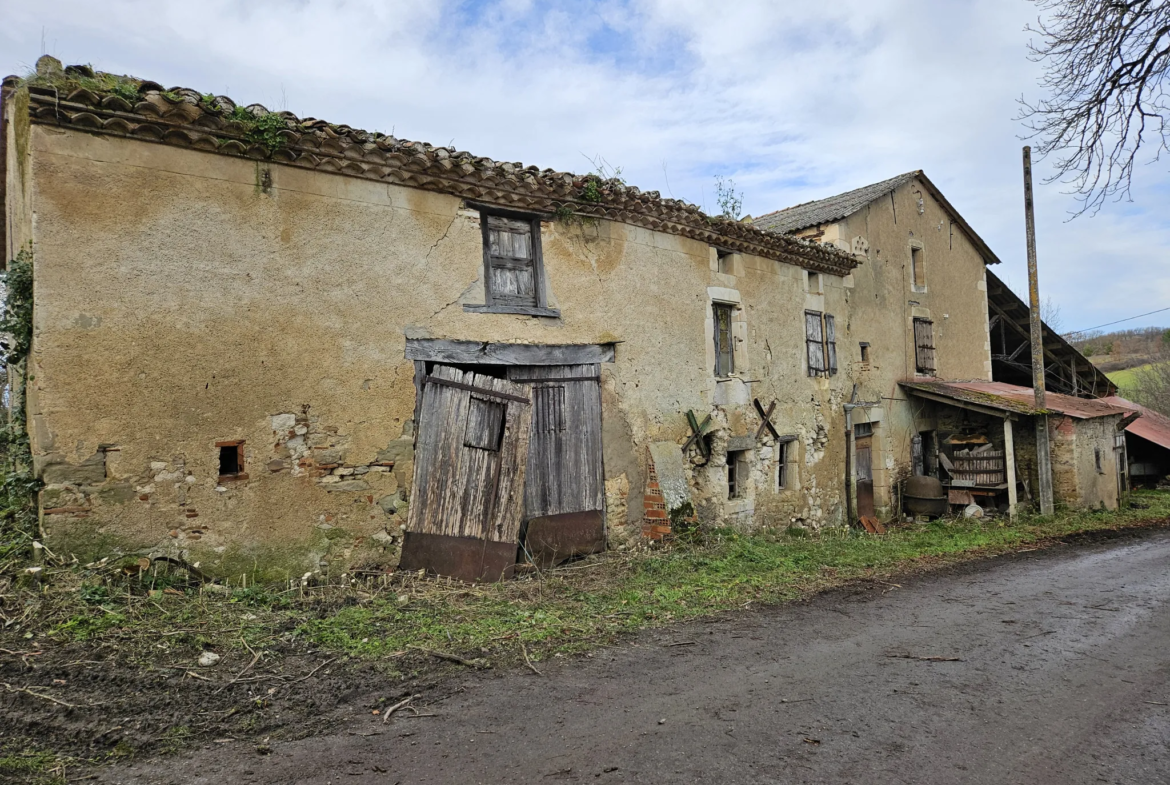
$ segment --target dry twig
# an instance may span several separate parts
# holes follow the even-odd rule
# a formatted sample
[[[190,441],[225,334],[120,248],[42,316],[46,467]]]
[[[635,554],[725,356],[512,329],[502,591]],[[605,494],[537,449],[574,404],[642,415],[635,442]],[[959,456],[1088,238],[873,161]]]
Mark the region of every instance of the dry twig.
[[[530,658],[523,640],[520,643],[521,650],[526,664],[531,671],[538,676],[542,676],[543,675],[533,664]]]
[[[488,669],[490,666],[482,660],[469,660],[450,653],[426,648],[421,646],[413,645],[408,645],[408,648],[413,649],[437,658],[453,662],[468,667],[479,669]]]
[[[416,695],[411,695],[405,699],[387,708],[384,713],[383,720],[383,724],[387,723],[393,713],[406,706],[413,700],[420,696]]]

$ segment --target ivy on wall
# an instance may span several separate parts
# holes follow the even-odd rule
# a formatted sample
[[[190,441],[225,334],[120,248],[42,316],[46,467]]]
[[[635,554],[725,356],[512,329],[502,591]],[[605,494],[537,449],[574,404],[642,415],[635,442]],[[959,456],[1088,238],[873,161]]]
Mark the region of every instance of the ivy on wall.
[[[8,419],[0,427],[0,574],[27,560],[37,533],[37,494],[41,483],[33,476],[25,410],[25,392],[28,375],[27,361],[32,339],[33,297],[33,255],[31,249],[23,249],[9,264],[6,272],[0,273],[6,292],[3,312],[0,316],[0,344],[7,373],[7,397]]]

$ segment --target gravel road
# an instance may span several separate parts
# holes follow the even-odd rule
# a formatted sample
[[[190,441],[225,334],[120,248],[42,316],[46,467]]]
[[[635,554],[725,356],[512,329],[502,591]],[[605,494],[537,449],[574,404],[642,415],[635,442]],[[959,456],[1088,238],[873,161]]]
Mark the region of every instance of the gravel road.
[[[388,725],[371,715],[328,735],[274,746],[263,756],[251,745],[225,742],[184,757],[161,758],[98,772],[97,783],[404,783],[862,783],[869,785],[892,783],[1170,783],[1170,532],[1158,531],[1099,543],[1057,547],[985,561],[893,584],[873,584],[822,595],[813,601],[654,631],[619,647],[539,664],[543,677],[526,670],[463,676],[456,691],[441,700],[418,699],[424,717],[398,713]]]

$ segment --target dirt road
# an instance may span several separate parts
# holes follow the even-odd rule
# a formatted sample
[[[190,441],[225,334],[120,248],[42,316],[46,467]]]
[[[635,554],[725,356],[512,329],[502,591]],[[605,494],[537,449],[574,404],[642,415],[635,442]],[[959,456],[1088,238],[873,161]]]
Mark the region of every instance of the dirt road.
[[[222,743],[185,757],[164,758],[99,773],[98,782],[147,783],[628,783],[1063,783],[1170,783],[1170,533],[1157,532],[1100,544],[1063,547],[985,562],[910,581],[832,593],[807,603],[658,631],[588,658],[540,663],[543,677],[526,670],[466,677],[460,691],[441,701],[418,700],[423,717],[401,712],[388,725],[372,715],[331,735],[274,745],[270,754],[258,754],[254,744]]]

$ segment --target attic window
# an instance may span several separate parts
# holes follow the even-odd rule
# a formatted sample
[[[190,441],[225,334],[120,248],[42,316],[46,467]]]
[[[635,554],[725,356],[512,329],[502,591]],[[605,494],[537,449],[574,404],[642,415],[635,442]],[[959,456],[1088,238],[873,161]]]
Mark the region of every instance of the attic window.
[[[560,316],[559,311],[547,307],[545,294],[543,261],[541,243],[541,218],[535,215],[485,207],[480,210],[483,248],[485,305],[464,305],[465,311],[496,313],[511,313],[538,316]]]
[[[808,293],[815,294],[819,294],[823,293],[822,286],[822,278],[820,274],[815,272],[806,272],[807,277],[806,282],[807,283],[806,290]]]
[[[719,273],[723,274],[734,275],[734,252],[723,249],[716,249],[717,259],[717,268]]]
[[[911,263],[912,283],[915,291],[925,291],[926,286],[925,279],[923,252],[922,248],[917,246],[911,246]]]
[[[244,471],[244,441],[217,442],[216,446],[219,452],[219,481],[247,479],[247,475]]]
[[[860,357],[862,363],[870,363],[870,344],[867,342],[860,342]]]
[[[735,371],[734,349],[732,331],[733,311],[734,305],[720,303],[713,303],[712,308],[714,320],[715,374],[716,378],[726,378],[731,376]]]

